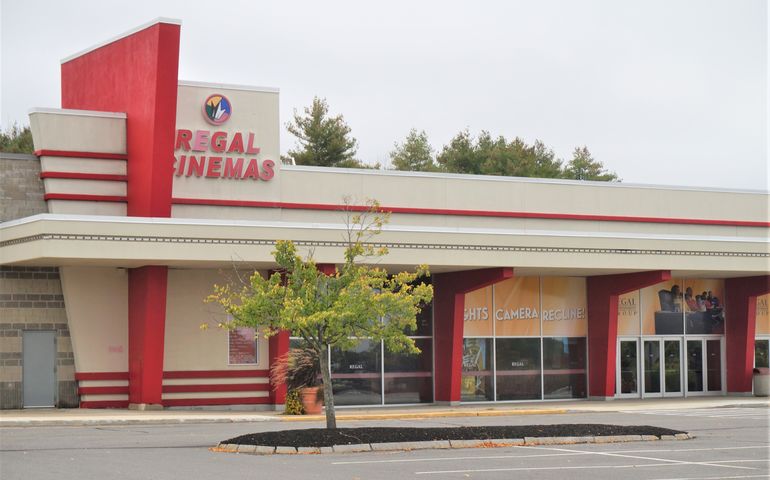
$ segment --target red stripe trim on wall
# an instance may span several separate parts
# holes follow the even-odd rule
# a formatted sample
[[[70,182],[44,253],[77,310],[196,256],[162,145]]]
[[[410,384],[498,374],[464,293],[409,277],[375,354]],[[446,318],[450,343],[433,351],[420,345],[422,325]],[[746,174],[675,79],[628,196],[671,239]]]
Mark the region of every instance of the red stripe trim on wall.
[[[207,371],[166,371],[162,374],[164,379],[176,379],[199,378],[232,378],[255,377],[269,377],[269,370],[209,370]]]
[[[45,179],[45,178],[66,179],[90,180],[113,181],[119,181],[123,182],[127,181],[127,175],[104,174],[73,172],[47,171],[40,174],[40,178]]]
[[[129,376],[128,372],[76,372],[75,375],[75,379],[80,381],[89,380],[128,380]]]
[[[100,401],[86,401],[80,402],[80,408],[127,408],[129,404],[128,400],[102,400]]]
[[[44,195],[44,200],[55,200],[78,201],[112,202],[127,202],[127,196],[121,196],[100,195],[78,194],[49,193]]]
[[[227,405],[250,404],[266,404],[270,403],[270,398],[268,395],[263,397],[244,397],[222,398],[208,398],[186,399],[165,399],[161,401],[164,406],[190,406],[213,405]]]
[[[404,214],[467,216],[513,218],[551,219],[558,220],[597,221],[643,223],[684,224],[755,227],[770,227],[770,222],[731,220],[677,218],[653,217],[642,217],[607,215],[571,214],[504,211],[469,210],[453,209],[440,209],[409,207],[397,207],[381,206],[382,211]],[[369,207],[363,206],[348,206],[344,205],[256,201],[207,199],[193,198],[172,198],[172,205],[195,205],[218,206],[264,208],[277,208],[330,211],[364,211]]]
[[[186,385],[164,385],[162,389],[163,393],[174,393],[197,392],[226,392],[249,391],[268,391],[270,387],[268,383],[260,383],[258,384],[214,384],[208,385],[204,384]]]
[[[110,160],[128,160],[128,154],[122,154],[99,152],[72,151],[41,149],[34,152],[35,156],[45,156],[69,158],[84,158]]]
[[[100,386],[96,387],[78,387],[78,395],[99,395],[122,394],[128,394],[129,388],[128,386]]]

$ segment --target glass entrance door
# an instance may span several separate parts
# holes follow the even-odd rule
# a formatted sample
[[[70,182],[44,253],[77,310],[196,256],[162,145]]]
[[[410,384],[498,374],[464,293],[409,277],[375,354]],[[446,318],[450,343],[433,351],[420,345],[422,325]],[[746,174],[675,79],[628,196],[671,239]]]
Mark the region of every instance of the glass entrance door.
[[[634,397],[638,397],[640,393],[638,379],[639,372],[638,353],[638,339],[628,340],[620,339],[618,343],[618,364],[616,384],[616,394],[619,396]]]
[[[682,361],[681,356],[681,339],[663,340],[664,360],[664,396],[683,396],[681,365]]]
[[[643,396],[647,397],[658,396],[662,395],[661,382],[661,352],[659,340],[643,340],[643,357],[644,385]]]
[[[642,364],[643,372],[643,397],[682,396],[681,361],[681,338],[662,338],[660,339],[643,339],[643,360]]]
[[[723,339],[719,338],[707,338],[687,339],[686,353],[687,361],[687,395],[696,394],[720,393],[724,391],[723,377],[722,346]]]

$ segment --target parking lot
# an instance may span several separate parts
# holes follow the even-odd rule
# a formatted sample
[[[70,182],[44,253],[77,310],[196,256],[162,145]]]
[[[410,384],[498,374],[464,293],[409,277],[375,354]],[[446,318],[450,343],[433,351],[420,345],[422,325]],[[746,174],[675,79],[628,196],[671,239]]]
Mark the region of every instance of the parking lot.
[[[131,478],[269,478],[348,479],[532,478],[555,479],[742,479],[770,477],[767,408],[734,407],[683,410],[658,410],[605,413],[572,413],[556,415],[521,415],[501,417],[475,417],[355,422],[343,422],[342,427],[377,425],[445,426],[450,425],[578,423],[646,424],[685,430],[697,436],[694,440],[476,449],[317,455],[257,456],[210,452],[208,448],[223,439],[249,432],[290,428],[318,427],[318,422],[269,422],[234,424],[149,425],[86,427],[7,427],[0,430],[0,476],[4,479]]]

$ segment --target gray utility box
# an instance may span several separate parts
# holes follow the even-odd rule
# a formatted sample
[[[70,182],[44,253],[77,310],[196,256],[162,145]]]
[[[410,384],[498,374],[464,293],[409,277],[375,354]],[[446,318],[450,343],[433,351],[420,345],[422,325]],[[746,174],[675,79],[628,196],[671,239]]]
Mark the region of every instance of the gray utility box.
[[[770,396],[770,369],[766,368],[755,368],[753,375],[753,385],[754,395],[761,397],[766,397]]]

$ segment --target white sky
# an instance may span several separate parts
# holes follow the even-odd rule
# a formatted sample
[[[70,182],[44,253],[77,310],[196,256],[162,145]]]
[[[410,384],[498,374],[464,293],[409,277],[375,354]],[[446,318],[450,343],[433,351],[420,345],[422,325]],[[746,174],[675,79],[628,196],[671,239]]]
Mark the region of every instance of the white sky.
[[[401,141],[412,126],[426,130],[436,151],[462,129],[542,140],[566,160],[575,146],[586,144],[597,159],[629,182],[760,189],[768,189],[768,0],[661,0],[397,1],[203,1],[143,0],[118,1],[0,0],[0,122],[5,129],[13,122],[28,124],[27,111],[33,107],[59,107],[59,59],[160,16],[182,19],[180,79],[280,87],[281,121],[285,124],[294,109],[308,105],[315,94],[327,98],[333,113],[343,113],[359,143],[359,158],[368,163],[386,162],[394,141]],[[292,147],[295,140],[284,130],[281,140],[282,152]]]

